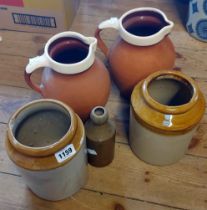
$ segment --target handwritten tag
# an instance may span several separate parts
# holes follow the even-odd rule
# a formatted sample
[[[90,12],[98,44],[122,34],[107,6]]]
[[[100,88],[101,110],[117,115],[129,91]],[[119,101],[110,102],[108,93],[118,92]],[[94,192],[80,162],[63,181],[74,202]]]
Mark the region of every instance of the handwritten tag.
[[[68,145],[64,148],[56,153],[55,152],[55,156],[58,162],[60,163],[66,160],[72,156],[76,153],[76,151],[73,144],[69,144],[71,145]]]

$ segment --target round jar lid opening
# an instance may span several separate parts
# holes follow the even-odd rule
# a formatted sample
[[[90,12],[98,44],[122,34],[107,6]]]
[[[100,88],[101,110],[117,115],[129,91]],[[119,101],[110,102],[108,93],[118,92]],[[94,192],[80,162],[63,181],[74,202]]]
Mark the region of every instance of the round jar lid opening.
[[[152,80],[147,87],[148,89],[149,94],[154,100],[163,105],[170,106],[178,106],[183,105],[189,102],[192,98],[194,92],[193,89],[192,85],[187,81],[178,77],[174,77],[163,75],[165,76],[159,76]]]
[[[101,106],[97,106],[96,108],[95,106],[91,112],[90,117],[93,122],[98,125],[104,124],[108,119],[108,112],[105,108]]]
[[[43,99],[41,100],[37,100],[27,104],[19,109],[11,118],[9,122],[9,128],[8,133],[10,136],[9,140],[12,145],[19,151],[25,154],[36,156],[45,156],[53,153],[58,150],[71,141],[76,130],[76,119],[74,114],[72,110],[63,103],[55,100],[49,99]]]
[[[100,116],[104,115],[105,113],[105,109],[102,107],[98,107],[94,109],[94,111],[95,115]]]
[[[68,131],[70,127],[71,123],[71,119],[69,113],[65,109],[58,105],[54,104],[49,104],[48,102],[47,107],[37,107],[33,106],[25,114],[21,113],[17,116],[14,122],[13,133],[16,139],[20,144],[31,147],[42,147],[49,146],[59,141]]]
[[[144,82],[142,87],[143,95],[148,104],[154,108],[164,113],[181,113],[186,111],[192,107],[196,102],[198,95],[197,90],[197,86],[194,81],[190,77],[186,76],[179,72],[171,71],[157,72],[153,74],[146,78]]]

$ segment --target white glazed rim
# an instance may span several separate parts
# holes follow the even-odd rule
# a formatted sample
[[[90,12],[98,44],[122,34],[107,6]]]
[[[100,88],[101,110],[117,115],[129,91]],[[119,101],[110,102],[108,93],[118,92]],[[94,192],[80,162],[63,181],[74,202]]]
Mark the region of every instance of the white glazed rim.
[[[130,10],[122,15],[119,20],[119,28],[121,37],[126,41],[132,44],[142,46],[149,46],[158,43],[162,40],[164,36],[170,33],[174,25],[174,23],[168,19],[164,12],[156,8],[150,7],[140,7],[142,8],[137,8]],[[149,11],[154,12],[161,15],[166,23],[170,24],[164,27],[156,33],[152,35],[146,36],[137,36],[130,33],[124,28],[123,23],[124,18],[125,18],[129,15],[136,12],[140,12],[138,11]]]
[[[96,49],[97,41],[98,40],[94,37],[86,37],[79,33],[71,31],[66,31],[57,34],[51,37],[46,44],[44,50],[44,54],[49,61],[49,62],[53,64],[52,68],[57,72],[65,74],[75,74],[83,72],[87,70],[94,62],[95,56],[93,55]],[[76,38],[78,39],[89,46],[88,55],[84,59],[79,62],[70,64],[65,64],[58,62],[51,58],[51,57],[48,52],[50,45],[56,40],[64,37]],[[66,68],[71,70],[66,71],[63,69],[67,69]],[[55,68],[55,66],[58,66],[58,68]]]

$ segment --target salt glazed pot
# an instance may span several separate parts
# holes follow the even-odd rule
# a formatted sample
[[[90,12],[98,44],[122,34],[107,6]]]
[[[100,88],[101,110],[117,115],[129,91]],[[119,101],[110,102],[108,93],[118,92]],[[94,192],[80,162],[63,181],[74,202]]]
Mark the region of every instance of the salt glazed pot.
[[[84,120],[88,118],[93,107],[106,104],[110,91],[110,79],[109,74],[102,62],[97,58],[95,56],[97,42],[96,38],[91,37],[87,37],[75,32],[67,31],[69,32],[63,32],[56,35],[49,39],[45,46],[43,55],[30,59],[29,63],[26,67],[25,75],[25,79],[28,85],[36,91],[40,93],[44,98],[50,98],[59,100],[64,102],[73,108],[76,113]],[[41,67],[45,67],[42,74],[42,80],[40,86],[31,82],[31,76],[34,71]]]
[[[148,163],[155,165],[166,165],[174,163],[183,157],[187,150],[192,138],[201,119],[204,114],[205,108],[205,99],[194,80],[180,72],[172,71],[160,71],[151,75],[136,85],[132,93],[131,100],[130,123],[129,142],[133,152],[141,159]]]
[[[126,96],[130,96],[132,90],[139,80],[140,81],[150,74],[159,70],[172,69],[175,61],[175,52],[173,44],[167,35],[170,33],[173,27],[173,22],[169,21],[163,12],[155,8],[147,7],[136,8],[129,11],[122,15],[119,19],[115,17],[100,23],[96,31],[95,36],[98,40],[98,45],[108,59],[114,79],[122,94]],[[108,28],[112,28],[119,31],[119,35],[109,50],[100,37],[100,32]]]
[[[14,163],[31,191],[41,198],[53,201],[65,199],[78,191],[85,183],[87,179],[87,167],[86,144],[84,127],[82,122],[72,109],[62,102],[50,99],[42,99],[31,102],[25,105],[15,112],[9,121],[6,142],[6,149],[9,157]],[[48,142],[47,138],[53,142]],[[47,117],[51,114],[50,118]]]
[[[109,118],[107,109],[101,106],[98,106],[93,108],[90,115],[90,119],[85,123],[86,135],[87,144],[88,156],[88,162],[92,165],[97,167],[101,167],[105,166],[109,164],[113,161],[114,156],[115,144],[115,140],[116,130],[115,125]]]
[[[191,36],[201,41],[203,41],[207,42],[207,29],[206,31],[207,23],[207,0],[193,0],[189,1],[189,11],[188,20],[186,26],[187,30]]]

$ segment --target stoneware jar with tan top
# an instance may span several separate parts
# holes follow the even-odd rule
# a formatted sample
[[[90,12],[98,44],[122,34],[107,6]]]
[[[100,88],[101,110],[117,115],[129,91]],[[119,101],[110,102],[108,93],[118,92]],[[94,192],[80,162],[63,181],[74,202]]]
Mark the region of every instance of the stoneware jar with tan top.
[[[156,71],[173,68],[175,60],[175,53],[173,45],[168,35],[171,31],[173,27],[173,22],[169,20],[163,12],[155,8],[147,7],[142,7],[133,9],[123,14],[119,19],[115,17],[100,23],[96,31],[95,35],[98,40],[98,45],[108,59],[114,79],[122,94],[126,96],[130,96],[134,86],[141,80],[145,78],[150,74]],[[114,42],[110,49],[107,48],[100,36],[100,32],[108,28],[116,29],[119,35]]]
[[[137,84],[134,89],[131,98],[130,125],[130,130],[129,143],[134,153],[141,159],[153,165],[166,165],[174,163],[183,157],[187,150],[193,135],[205,111],[205,100],[203,95],[194,80],[180,72],[172,71],[160,71],[162,72],[157,72],[149,76],[144,80]]]
[[[8,122],[8,130],[6,142],[6,149],[10,159],[14,162],[27,185],[35,194],[41,198],[54,201],[64,199],[74,194],[85,184],[87,177],[87,164],[86,147],[84,127],[82,122],[72,109],[63,103],[55,100],[47,99],[43,99],[34,101],[25,105],[15,112]]]
[[[110,79],[109,74],[103,63],[95,56],[97,41],[95,37],[86,37],[81,34],[71,31],[67,31],[55,35],[49,39],[45,46],[43,55],[30,59],[25,71],[25,79],[28,85],[36,91],[40,93],[44,98],[50,98],[59,100],[64,102],[68,105],[73,108],[76,113],[80,116],[82,120],[86,120],[89,116],[91,111],[94,106],[102,105],[102,106],[106,104],[110,91]],[[40,85],[35,84],[31,79],[31,75],[40,67],[45,67],[42,74],[42,79]]]

